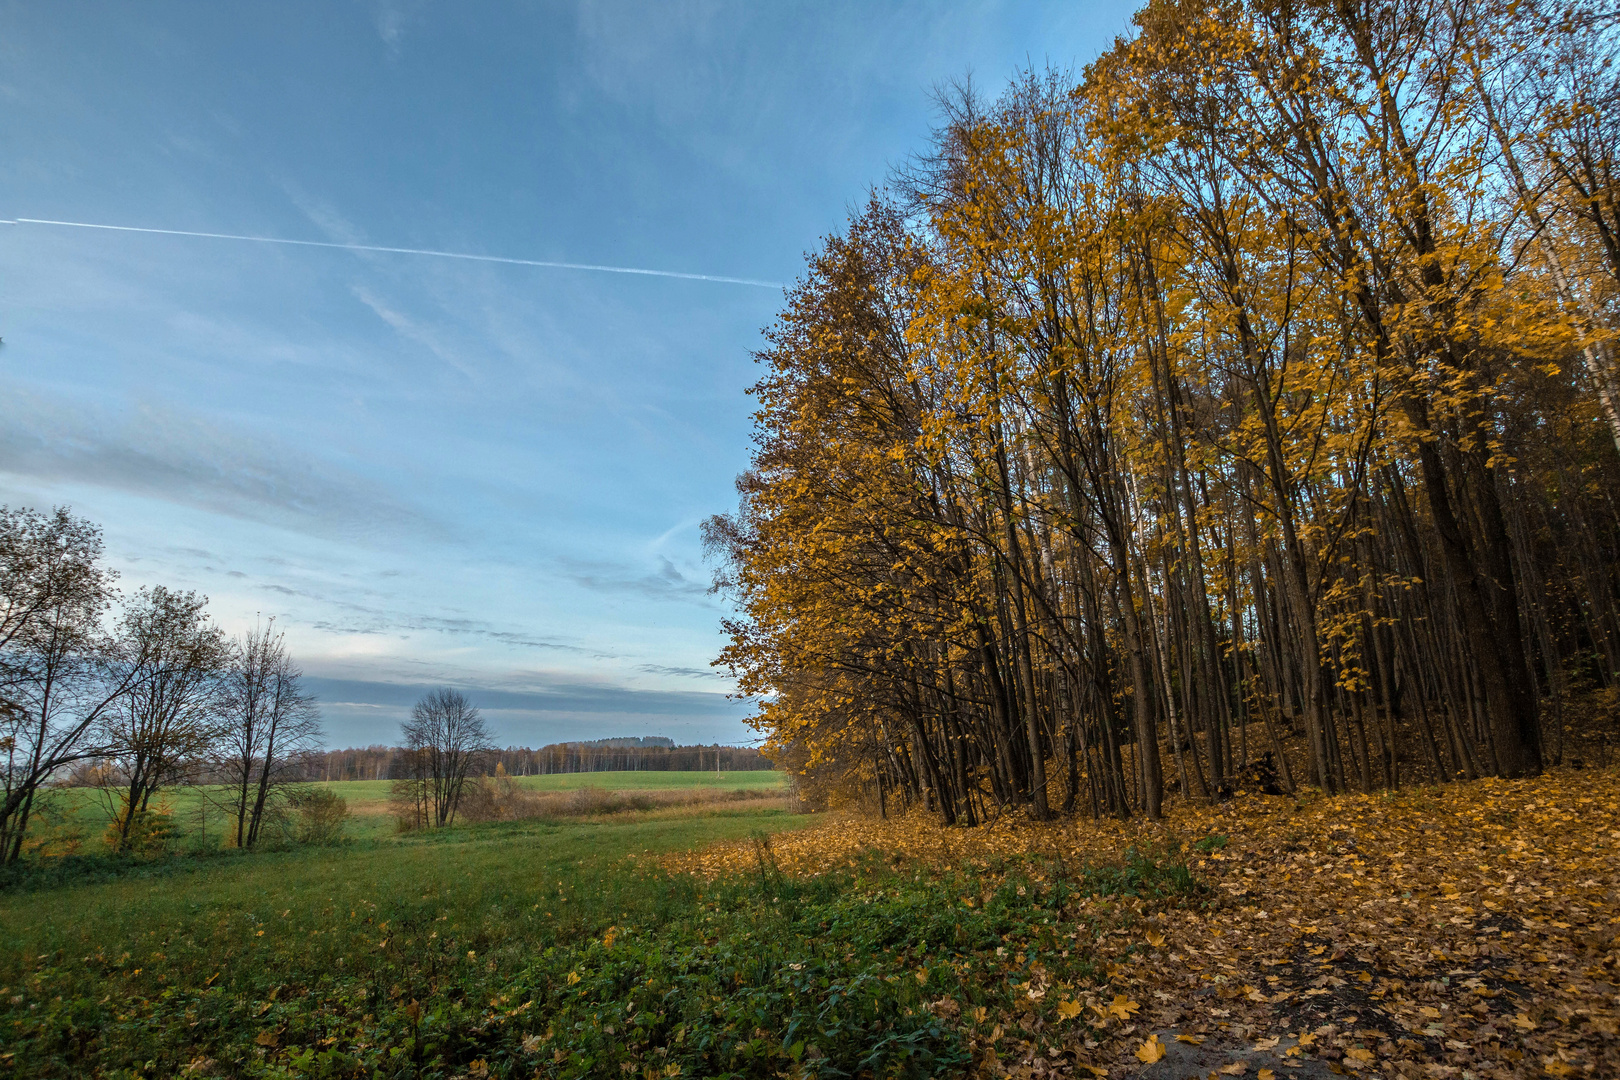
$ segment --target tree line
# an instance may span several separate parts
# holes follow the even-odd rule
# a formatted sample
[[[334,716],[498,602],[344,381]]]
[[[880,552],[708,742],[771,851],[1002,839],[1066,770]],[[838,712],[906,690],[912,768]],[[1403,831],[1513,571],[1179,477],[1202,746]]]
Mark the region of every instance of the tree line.
[[[491,772],[498,766],[507,776],[525,776],[612,771],[731,771],[772,769],[772,762],[756,748],[713,745],[673,746],[620,746],[608,741],[553,743],[536,749],[510,746],[491,750],[484,756],[483,769]],[[306,758],[307,774],[326,781],[399,779],[411,770],[407,750],[400,747],[377,745],[326,751]]]
[[[43,788],[74,776],[101,788],[112,824],[107,838],[114,851],[141,846],[155,822],[153,798],[162,790],[206,774],[229,818],[233,846],[250,849],[260,841],[288,782],[298,777],[302,756],[320,743],[319,711],[272,620],[232,640],[208,619],[205,597],[154,585],[120,596],[96,526],[62,509],[49,513],[0,506],[0,864],[18,860]]]
[[[1530,775],[1561,759],[1577,703],[1613,689],[1620,664],[1615,552],[1620,551],[1620,394],[1613,349],[1620,322],[1619,19],[1607,5],[1529,0],[1150,1],[1124,37],[1079,76],[1028,70],[992,100],[965,82],[939,95],[941,122],[929,143],[810,262],[762,350],[753,465],[738,479],[739,508],[704,527],[720,587],[739,607],[722,659],[761,705],[755,721],[780,761],[925,804],[951,822],[976,823],[1006,807],[1158,817],[1167,791],[1210,798],[1252,783],[1371,790],[1412,780]]]

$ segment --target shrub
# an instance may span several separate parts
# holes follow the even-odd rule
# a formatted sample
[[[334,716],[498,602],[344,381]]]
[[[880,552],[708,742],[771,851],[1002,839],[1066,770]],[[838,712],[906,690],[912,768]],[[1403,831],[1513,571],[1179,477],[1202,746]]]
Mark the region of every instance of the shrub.
[[[457,807],[457,818],[468,823],[520,820],[540,816],[542,801],[538,794],[518,786],[512,778],[499,769],[495,776],[469,778],[462,792]]]
[[[301,787],[290,790],[286,797],[288,817],[292,839],[301,844],[328,844],[341,839],[349,814],[347,800],[329,789],[317,787]]]
[[[120,825],[126,813],[127,799],[126,795],[116,818],[108,824],[103,840],[110,850],[139,855],[150,855],[164,853],[177,833],[172,821],[171,809],[166,803],[135,811],[130,821],[127,835],[121,833]]]

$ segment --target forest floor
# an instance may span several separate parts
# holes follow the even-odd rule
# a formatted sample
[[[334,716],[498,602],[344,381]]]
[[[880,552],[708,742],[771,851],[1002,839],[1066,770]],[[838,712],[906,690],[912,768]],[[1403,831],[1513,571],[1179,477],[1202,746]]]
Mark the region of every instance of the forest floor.
[[[1305,1077],[1620,1077],[1620,960],[1620,768],[1555,770],[1530,781],[1483,780],[1370,795],[1275,797],[1245,793],[1224,804],[1176,807],[1159,823],[1079,820],[1042,824],[1010,819],[980,829],[946,828],[921,814],[880,820],[847,817],[774,839],[769,858],[789,877],[839,873],[881,857],[899,873],[972,873],[988,897],[1000,878],[1038,882],[1083,877],[1087,868],[1183,862],[1193,879],[1184,894],[1086,895],[1062,908],[1059,924],[1022,938],[1006,935],[994,1001],[1013,1003],[989,1011],[946,996],[928,1004],[934,1014],[958,1024],[980,1076]],[[762,860],[757,844],[734,842],[664,857],[664,867],[710,879],[746,872]],[[964,915],[982,899],[962,895]]]

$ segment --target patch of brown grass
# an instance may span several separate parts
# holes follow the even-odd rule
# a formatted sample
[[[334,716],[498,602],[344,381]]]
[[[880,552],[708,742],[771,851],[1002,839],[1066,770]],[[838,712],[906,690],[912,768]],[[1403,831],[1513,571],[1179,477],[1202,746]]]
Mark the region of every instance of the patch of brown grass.
[[[520,786],[509,777],[489,777],[469,783],[458,809],[458,819],[468,822],[508,821],[542,819],[583,819],[627,815],[681,816],[709,811],[724,805],[746,802],[751,808],[786,807],[786,797],[782,791],[767,789],[745,789],[723,790],[699,788],[617,791],[593,785],[567,791],[538,792]]]

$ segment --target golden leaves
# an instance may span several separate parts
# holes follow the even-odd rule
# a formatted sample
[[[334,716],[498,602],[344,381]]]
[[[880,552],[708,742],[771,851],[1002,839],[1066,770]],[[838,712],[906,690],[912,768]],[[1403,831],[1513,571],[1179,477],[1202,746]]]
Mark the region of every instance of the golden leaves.
[[[1066,999],[1058,1002],[1056,1009],[1058,1016],[1063,1020],[1070,1020],[1077,1016],[1081,1015],[1085,1007],[1077,1001]]]
[[[1105,1021],[1111,1017],[1127,1021],[1140,1007],[1138,1002],[1129,1000],[1122,994],[1117,994],[1111,1002],[1103,1006],[1094,1005],[1090,1007],[1098,1013],[1099,1017]]]
[[[1152,1064],[1165,1057],[1166,1049],[1156,1033],[1155,1033],[1136,1050],[1135,1056],[1146,1064]]]

